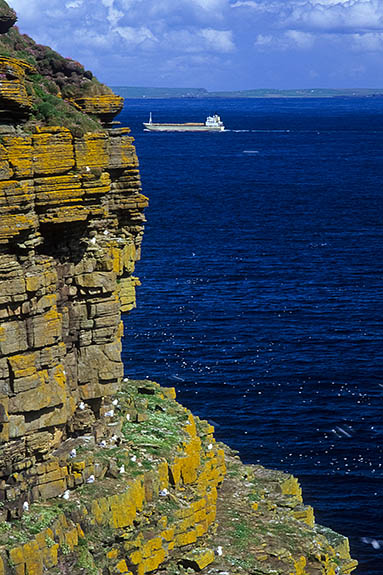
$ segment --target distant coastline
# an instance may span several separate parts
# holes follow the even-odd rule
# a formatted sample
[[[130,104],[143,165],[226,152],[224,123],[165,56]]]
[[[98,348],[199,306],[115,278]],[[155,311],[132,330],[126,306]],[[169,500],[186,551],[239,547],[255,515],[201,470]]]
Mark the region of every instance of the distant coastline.
[[[155,98],[159,99],[174,98],[267,98],[271,99],[280,98],[311,98],[368,97],[383,97],[383,89],[370,89],[366,88],[346,89],[294,89],[288,90],[266,89],[243,90],[233,91],[218,91],[210,92],[203,88],[174,88],[142,87],[113,86],[114,92],[125,98]]]

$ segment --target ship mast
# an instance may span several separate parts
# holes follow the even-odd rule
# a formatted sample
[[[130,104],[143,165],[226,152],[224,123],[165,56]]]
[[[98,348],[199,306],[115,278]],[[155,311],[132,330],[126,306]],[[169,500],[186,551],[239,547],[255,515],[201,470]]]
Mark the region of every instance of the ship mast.
[[[152,121],[152,112],[150,112],[149,123],[150,124],[154,123]]]

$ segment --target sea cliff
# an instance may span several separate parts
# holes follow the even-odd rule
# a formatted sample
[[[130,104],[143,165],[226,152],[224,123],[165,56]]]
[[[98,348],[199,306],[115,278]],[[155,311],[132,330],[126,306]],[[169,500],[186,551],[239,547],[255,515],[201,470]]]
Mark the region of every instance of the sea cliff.
[[[136,153],[130,132],[112,121],[124,103],[78,63],[63,57],[17,32],[15,12],[0,0],[0,445],[0,575],[87,574],[203,573],[265,573],[301,575],[351,573],[357,563],[350,558],[347,539],[315,524],[313,510],[303,504],[299,483],[292,476],[258,466],[245,466],[231,449],[215,441],[213,428],[176,402],[174,390],[150,381],[132,381],[124,378],[121,358],[122,314],[135,308],[135,263],[140,257],[147,199],[142,193]]]

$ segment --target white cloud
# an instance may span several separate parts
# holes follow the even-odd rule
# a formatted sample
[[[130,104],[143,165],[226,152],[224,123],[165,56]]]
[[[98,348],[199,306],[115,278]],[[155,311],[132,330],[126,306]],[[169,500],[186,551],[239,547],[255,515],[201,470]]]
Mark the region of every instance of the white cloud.
[[[298,49],[302,51],[312,49],[317,43],[323,49],[327,48],[363,54],[379,53],[383,51],[383,0],[235,0],[231,5],[234,13],[239,13],[253,23],[254,29],[259,33],[255,35],[254,47],[257,51],[266,52],[285,51]],[[350,62],[346,67],[352,67]]]
[[[109,10],[107,18],[112,27],[116,26],[123,17],[124,13],[112,7]]]
[[[191,0],[191,4],[195,3],[196,6],[201,8],[207,11],[214,11],[221,10],[227,6],[227,1],[225,0]]]
[[[383,4],[381,0],[351,0],[340,2],[336,2],[332,0],[322,1],[313,0],[300,5],[295,5],[286,21],[287,25],[294,24],[294,27],[330,32],[359,32],[371,30],[383,29]]]
[[[114,0],[102,0],[102,4],[108,9],[107,19],[111,26],[116,26],[121,19],[123,18],[124,14],[124,12],[116,8],[114,4]]]
[[[309,48],[313,45],[315,38],[312,34],[304,32],[297,30],[286,30],[285,37],[290,40],[293,45],[295,44],[298,48]]]
[[[44,13],[49,7],[52,3],[47,0],[42,0],[39,5],[33,0],[9,0],[8,3],[12,8],[14,8],[20,19],[21,15],[23,20],[28,21],[32,21],[37,19],[39,14],[41,18],[41,13]]]
[[[383,52],[383,33],[368,33],[364,34],[353,34],[351,37],[352,43],[352,47],[355,51],[364,53],[369,52]]]
[[[247,8],[251,9],[251,11],[259,13],[271,13],[280,14],[283,10],[283,5],[280,1],[274,2],[276,1],[268,2],[258,2],[254,0],[238,0],[231,4],[231,9],[242,8]]]
[[[82,44],[85,39],[88,50],[108,49],[109,45],[109,40],[102,34],[100,34],[95,31],[90,31],[85,28],[79,28],[73,32],[72,41],[74,45],[78,46]]]
[[[72,9],[78,8],[83,5],[83,0],[74,0],[67,2],[65,5],[66,8],[69,9],[74,8]]]
[[[307,71],[307,84],[310,80],[309,70],[315,69],[319,75],[318,83],[325,77],[338,79],[336,65],[340,67],[344,77],[351,74],[352,62],[363,63],[368,71],[367,58],[376,72],[372,77],[383,79],[376,55],[383,52],[383,0],[7,0],[18,13],[20,30],[31,35],[37,42],[50,45],[65,56],[78,60],[103,80],[120,82],[124,76],[126,83],[156,83],[156,78],[165,77],[171,78],[186,77],[182,85],[202,84],[197,78],[208,78],[207,87],[218,74],[227,78],[227,84],[242,79],[243,85],[253,81],[255,65],[263,74],[262,84],[269,79],[278,84],[280,77]]]
[[[249,13],[258,16],[262,14],[273,14],[275,19],[274,26],[285,28],[300,29],[313,32],[313,31],[333,33],[361,33],[373,30],[383,30],[383,0],[279,0],[275,1],[263,0],[236,0],[230,7],[248,9]]]
[[[309,0],[312,5],[332,6],[337,5],[348,5],[353,2],[357,2],[360,0]],[[296,4],[300,3],[303,4],[308,3],[304,0],[296,0]]]
[[[113,1],[115,8],[122,10],[131,21],[138,20],[142,22],[145,17],[148,20],[165,18],[170,25],[175,23],[179,26],[180,20],[191,25],[197,21],[214,22],[222,21],[226,13],[230,11],[230,0],[104,0],[109,3]]]
[[[115,27],[115,32],[117,32],[126,43],[129,47],[136,47],[143,43],[147,41],[151,42],[159,42],[149,28],[143,26],[138,28],[127,26]]]
[[[110,46],[109,53],[114,48],[119,50],[132,49],[148,51],[155,48],[158,53],[171,49],[177,53],[197,53],[201,52],[225,53],[232,52],[235,48],[233,33],[229,26],[211,26],[211,22],[221,22],[226,9],[229,9],[229,0],[161,0],[67,0],[64,4],[59,0],[9,0],[19,13],[19,21],[22,31],[37,30],[33,35],[37,41],[52,44],[60,52],[60,46],[71,48],[68,36],[72,38],[73,57],[80,58],[75,52],[79,50],[89,54],[89,46]],[[59,26],[61,31],[59,37],[55,32]]]
[[[210,28],[189,30],[191,29],[172,30],[167,32],[164,38],[164,47],[171,51],[191,53],[202,53],[206,52],[221,53],[227,53],[233,51],[235,48],[232,37],[231,31],[223,31]]]
[[[275,34],[259,34],[256,38],[254,45],[257,49],[264,50],[277,50],[300,49],[308,49],[312,47],[315,41],[315,37],[311,34],[296,30],[287,30],[287,32]]]
[[[227,30],[218,30],[210,28],[200,30],[200,34],[206,41],[208,47],[217,52],[232,52],[235,48],[232,32]]]
[[[267,34],[269,35],[259,34],[256,38],[254,45],[257,47],[267,47],[272,46],[274,42],[275,44],[275,39],[273,35]]]

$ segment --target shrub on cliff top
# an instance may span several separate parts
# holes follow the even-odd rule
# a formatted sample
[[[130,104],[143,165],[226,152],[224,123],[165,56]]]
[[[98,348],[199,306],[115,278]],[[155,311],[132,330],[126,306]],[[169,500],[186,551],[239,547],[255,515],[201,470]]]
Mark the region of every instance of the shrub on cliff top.
[[[62,56],[50,48],[36,43],[28,36],[20,33],[17,27],[6,29],[1,34],[1,22],[2,14],[9,10],[15,15],[4,0],[0,0],[0,55],[25,61],[37,71],[26,79],[28,92],[33,101],[33,109],[29,124],[38,122],[50,125],[60,124],[76,131],[79,135],[86,131],[93,131],[102,129],[99,121],[78,110],[63,100],[113,93],[111,89],[99,82],[90,71],[86,71],[81,64],[73,60]]]
[[[34,88],[35,95],[33,109],[33,118],[29,124],[36,120],[48,125],[61,125],[69,128],[76,137],[81,137],[85,132],[94,131],[98,131],[102,129],[101,125],[99,121],[83,113],[78,111],[69,104],[57,96],[48,92],[40,85],[35,85]]]
[[[49,47],[37,44],[28,36],[24,34],[20,34],[17,27],[14,27],[6,33],[0,36],[0,55],[17,58],[25,61],[31,65],[36,69],[37,73],[53,82],[57,87],[57,92],[61,91],[64,97],[81,97],[89,95],[102,94],[111,94],[113,90],[97,81],[91,72],[85,70],[81,64],[69,58],[65,58],[53,50]]]

